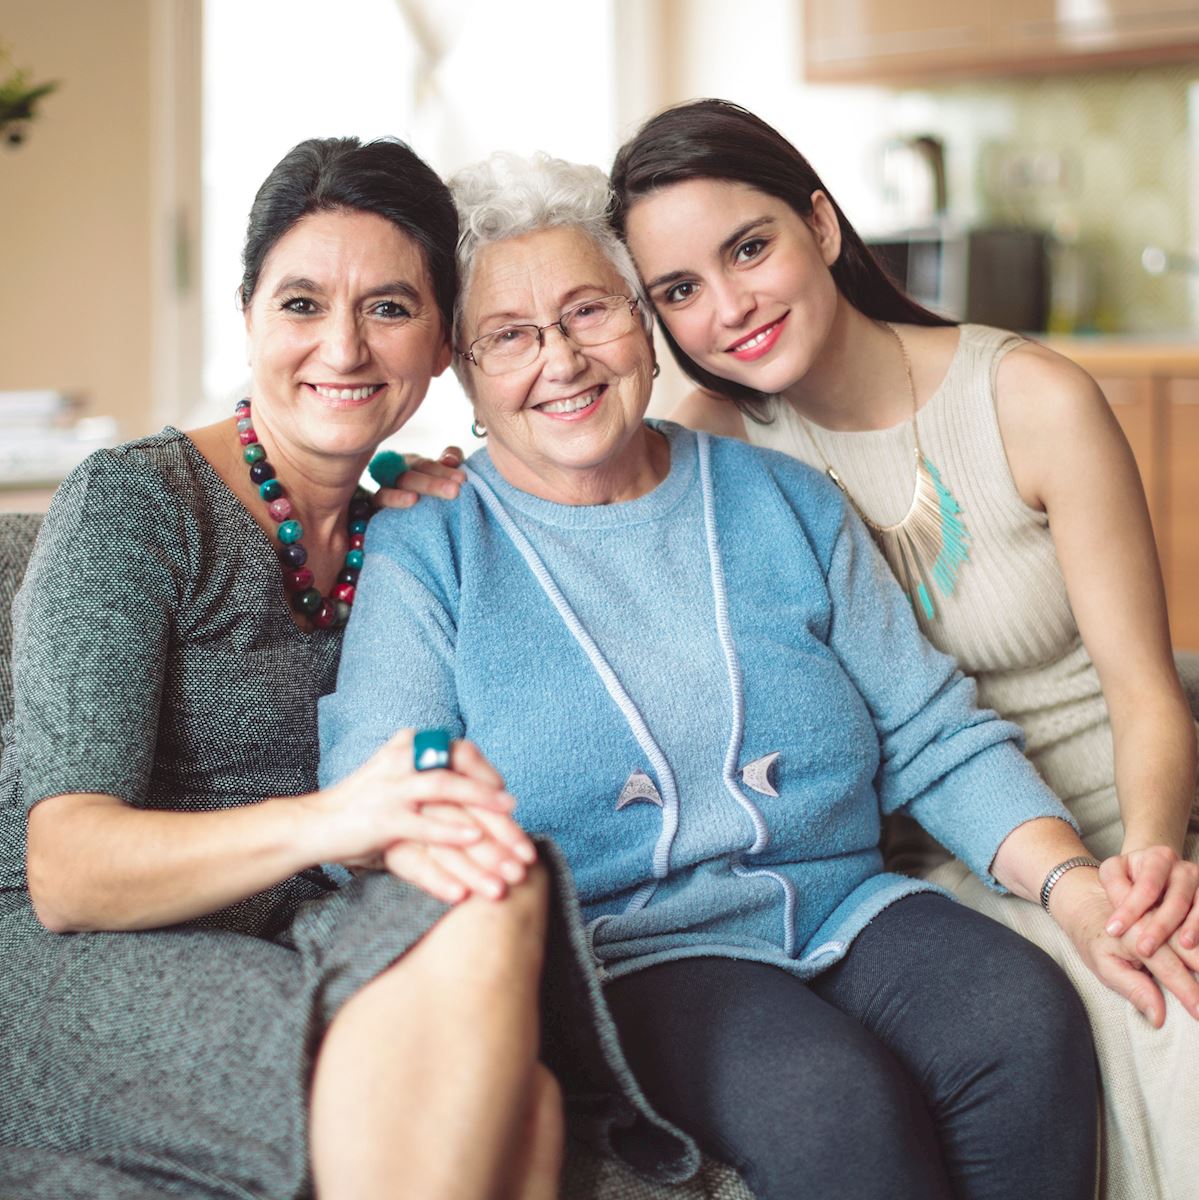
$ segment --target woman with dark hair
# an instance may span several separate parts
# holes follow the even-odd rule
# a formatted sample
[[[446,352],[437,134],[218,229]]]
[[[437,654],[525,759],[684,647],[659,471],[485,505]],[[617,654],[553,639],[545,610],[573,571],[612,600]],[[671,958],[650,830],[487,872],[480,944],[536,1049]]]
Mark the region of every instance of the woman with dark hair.
[[[612,169],[617,218],[677,361],[699,386],[672,415],[686,424],[791,453],[831,476],[870,527],[930,638],[977,678],[981,701],[1024,728],[1030,759],[1074,814],[1095,860],[1067,877],[1070,886],[1117,905],[1108,932],[1123,936],[1130,960],[1106,978],[1110,991],[1083,969],[1048,914],[1019,899],[989,895],[956,860],[926,857],[923,874],[1050,951],[1065,968],[1088,1007],[1105,1081],[1105,1171],[1108,1197],[1183,1196],[1193,1186],[1182,1150],[1199,1115],[1194,979],[1179,963],[1199,944],[1199,839],[1190,816],[1195,792],[1195,728],[1173,664],[1161,579],[1147,509],[1131,453],[1095,381],[1062,357],[1010,333],[944,321],[914,304],[889,281],[802,155],[778,132],[746,110],[720,100],[701,100],[664,111],[647,122],[619,151]]]
[[[628,242],[627,211],[639,199],[671,185],[691,180],[738,182],[783,202],[804,220],[812,219],[816,205],[825,205],[841,232],[840,252],[828,269],[839,293],[853,309],[874,320],[929,326],[951,326],[955,323],[931,313],[902,292],[885,273],[805,158],[771,127],[748,111],[721,100],[702,100],[670,109],[649,121],[618,153],[610,175],[617,200],[613,223]],[[677,361],[690,378],[719,397],[733,400],[741,410],[756,416],[768,409],[771,393],[763,392],[748,382],[709,371],[682,350],[669,325],[663,320],[660,328]]]
[[[316,698],[332,688],[373,502],[356,484],[378,443],[405,423],[450,358],[457,218],[445,185],[403,143],[347,138],[303,142],[273,168],[250,213],[242,292],[253,388],[231,418],[187,434],[173,429],[89,457],[61,487],[48,514],[14,610],[15,719],[7,729],[0,785],[0,940],[7,976],[1,995],[0,1193],[25,1197],[269,1196],[478,1198],[556,1196],[561,1141],[554,1081],[538,1061],[538,1005],[548,887],[534,847],[512,820],[502,779],[473,746],[403,731],[341,786],[316,788]],[[335,889],[346,868],[376,868]],[[432,770],[413,749],[431,741]]]

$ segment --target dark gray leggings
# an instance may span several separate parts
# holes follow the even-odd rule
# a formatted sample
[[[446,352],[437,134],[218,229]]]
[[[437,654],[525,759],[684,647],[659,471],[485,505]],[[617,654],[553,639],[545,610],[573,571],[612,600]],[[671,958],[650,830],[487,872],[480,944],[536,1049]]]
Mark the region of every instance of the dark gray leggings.
[[[606,993],[629,1061],[651,1102],[713,1156],[736,1167],[759,1200],[939,1200],[954,1197],[976,1200],[1092,1200],[1095,1181],[1098,1078],[1084,1007],[1060,970],[1042,951],[1002,926],[940,896],[922,893],[893,903],[858,936],[845,960],[807,984],[769,965],[722,958],[692,958],[654,966],[609,984]]]

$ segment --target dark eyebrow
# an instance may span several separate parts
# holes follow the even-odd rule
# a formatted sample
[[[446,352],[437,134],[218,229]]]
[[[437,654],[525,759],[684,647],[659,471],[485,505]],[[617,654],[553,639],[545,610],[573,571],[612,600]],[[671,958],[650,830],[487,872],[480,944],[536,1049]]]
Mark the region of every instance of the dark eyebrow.
[[[775,224],[775,218],[765,215],[746,222],[733,231],[719,246],[721,254],[725,254],[735,248],[736,244],[756,229],[762,226]]]
[[[400,295],[413,302],[418,302],[421,298],[419,288],[404,279],[395,279],[371,288],[363,295],[363,299],[370,299],[386,295]],[[290,276],[280,281],[273,294],[275,298],[289,292],[298,291],[319,293],[323,290],[317,283],[307,277]]]
[[[305,277],[289,276],[280,281],[272,295],[273,299],[292,291],[303,291],[316,292],[321,290],[315,282]]]
[[[651,293],[666,284],[672,283],[687,276],[690,273],[685,270],[677,270],[671,272],[665,273],[645,283],[645,288],[647,293]]]
[[[775,218],[765,215],[746,221],[734,230],[721,243],[718,249],[722,256],[731,251],[740,241],[757,228],[775,223]],[[674,282],[687,276],[692,273],[684,269],[665,273],[647,282],[645,286],[647,292],[652,292],[666,284]]]
[[[420,302],[421,294],[417,286],[402,279],[396,279],[370,289],[364,294],[363,299],[369,299],[384,295],[401,295],[413,302]]]

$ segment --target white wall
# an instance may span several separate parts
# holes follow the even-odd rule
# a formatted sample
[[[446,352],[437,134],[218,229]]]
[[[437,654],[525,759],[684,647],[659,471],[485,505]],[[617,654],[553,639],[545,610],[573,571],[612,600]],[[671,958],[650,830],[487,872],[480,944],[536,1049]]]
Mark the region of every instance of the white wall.
[[[540,148],[572,159],[608,163],[616,143],[615,8],[609,0],[573,5],[524,0],[343,0],[334,7],[320,0],[207,0],[205,47],[205,407],[194,415],[196,421],[220,416],[241,392],[246,376],[243,326],[233,302],[246,217],[257,185],[289,147],[308,136],[401,136],[444,176],[498,148],[528,154]],[[469,446],[471,412],[452,375],[447,372],[396,440],[400,448],[433,453],[450,441]]]

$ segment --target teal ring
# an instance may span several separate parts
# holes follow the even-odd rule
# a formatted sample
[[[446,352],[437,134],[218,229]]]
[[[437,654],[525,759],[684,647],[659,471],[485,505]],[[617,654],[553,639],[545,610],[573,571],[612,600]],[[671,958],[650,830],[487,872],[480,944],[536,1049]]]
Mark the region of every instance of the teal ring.
[[[413,746],[414,770],[425,771],[449,767],[451,738],[448,730],[440,728],[418,730],[415,734]]]
[[[404,455],[394,451],[386,450],[378,452],[371,460],[368,469],[371,476],[382,488],[394,488],[399,478],[407,469],[407,465]]]

